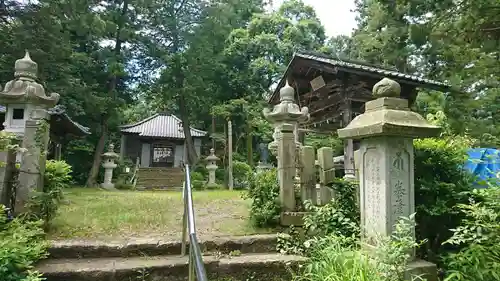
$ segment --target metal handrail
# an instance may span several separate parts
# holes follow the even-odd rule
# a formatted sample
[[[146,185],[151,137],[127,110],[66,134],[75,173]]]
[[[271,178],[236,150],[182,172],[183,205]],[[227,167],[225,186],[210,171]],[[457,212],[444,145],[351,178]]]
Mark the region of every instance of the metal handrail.
[[[185,179],[183,189],[183,198],[184,204],[183,223],[182,244],[181,255],[186,256],[187,240],[189,236],[189,281],[194,281],[195,276],[198,281],[208,281],[200,247],[197,237],[196,232],[194,211],[192,194],[189,165],[185,164]]]

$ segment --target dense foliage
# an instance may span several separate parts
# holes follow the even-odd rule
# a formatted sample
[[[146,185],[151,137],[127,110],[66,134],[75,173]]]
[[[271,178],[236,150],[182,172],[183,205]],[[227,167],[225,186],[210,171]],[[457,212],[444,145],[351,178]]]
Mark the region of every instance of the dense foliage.
[[[487,281],[500,280],[500,186],[492,186],[488,189],[478,189],[473,192],[482,199],[482,203],[473,201],[469,204],[460,204],[456,208],[466,216],[459,225],[452,230],[453,236],[444,243],[462,247],[457,253],[450,253],[446,255],[444,260],[449,274],[445,281],[476,280],[482,280]]]
[[[254,174],[250,179],[247,193],[244,196],[252,201],[250,212],[250,218],[253,224],[260,227],[276,226],[278,223],[281,209],[278,196],[279,194],[279,188],[276,169]]]
[[[0,205],[0,275],[3,281],[42,281],[40,274],[33,270],[33,263],[47,255],[46,249],[48,244],[44,239],[44,232],[39,221],[27,221],[17,218],[11,221],[7,221],[3,205]]]
[[[418,245],[412,235],[413,217],[408,218],[402,218],[398,223],[391,238],[380,238],[377,242],[377,246],[370,255],[365,251],[361,249],[356,237],[352,236],[344,236],[337,233],[322,237],[316,237],[306,241],[307,254],[310,258],[294,280],[301,281],[348,281],[400,281],[405,280],[404,272],[410,259],[409,253],[415,249]],[[413,280],[420,280],[415,275]]]
[[[73,180],[71,175],[72,167],[64,161],[47,160],[46,163],[46,167],[44,177],[44,184],[43,191],[33,193],[28,204],[29,211],[26,216],[33,220],[43,220],[46,229],[50,226],[50,222],[56,215],[63,196],[64,189],[69,187]]]

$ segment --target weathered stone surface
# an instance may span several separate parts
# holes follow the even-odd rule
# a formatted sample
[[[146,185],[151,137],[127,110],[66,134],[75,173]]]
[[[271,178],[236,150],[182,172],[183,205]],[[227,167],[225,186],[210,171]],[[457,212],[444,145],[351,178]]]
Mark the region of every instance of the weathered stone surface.
[[[303,218],[306,213],[307,215],[307,212],[282,212],[280,216],[280,224],[283,226],[292,226],[290,225],[297,226],[301,226],[305,223],[303,223]]]
[[[128,241],[105,242],[95,241],[53,241],[49,249],[50,258],[92,258],[115,257],[128,257],[145,255],[149,256],[166,255],[177,255],[181,253],[182,242],[178,241],[160,241],[156,239],[136,239]],[[263,234],[261,235],[251,235],[247,236],[218,238],[204,241],[200,241],[200,246],[203,252],[215,252],[228,253],[232,251],[239,251],[242,253],[256,253],[275,252],[277,240],[277,235],[273,234]]]
[[[398,83],[392,80],[387,78],[384,78],[373,86],[373,94],[376,98],[383,97],[400,97],[401,87]]]
[[[417,278],[419,277],[423,280],[430,281],[438,281],[438,270],[436,265],[432,263],[422,260],[416,260],[409,263],[407,267],[407,271],[405,272],[405,276],[406,280],[413,280],[412,277],[416,277],[416,280],[422,280]]]
[[[316,172],[315,161],[316,161],[314,148],[310,146],[302,146],[301,149],[301,153],[300,157],[302,170],[300,175],[301,185],[301,197],[303,202],[307,200],[311,200],[315,204],[317,203],[316,180]]]
[[[141,280],[161,281],[174,280],[188,280],[188,268],[187,257],[165,256],[152,257],[89,259],[54,260],[45,261],[38,265],[36,269],[43,273],[48,281],[91,281],[128,280],[138,280],[137,278],[145,277]],[[238,256],[232,256],[220,258],[213,256],[203,256],[205,267],[210,280],[214,280],[220,277],[230,277],[236,280],[245,280],[252,277],[262,280],[271,280],[271,277],[282,277],[278,280],[287,280],[291,277],[287,271],[287,267],[295,268],[307,259],[297,256],[285,256],[278,254],[249,254]]]
[[[296,206],[294,185],[295,183],[296,165],[296,153],[295,138],[293,132],[294,127],[290,124],[283,124],[281,127],[281,137],[278,145],[278,168],[277,170],[280,188],[280,192],[279,196],[282,210],[287,211],[294,211]]]

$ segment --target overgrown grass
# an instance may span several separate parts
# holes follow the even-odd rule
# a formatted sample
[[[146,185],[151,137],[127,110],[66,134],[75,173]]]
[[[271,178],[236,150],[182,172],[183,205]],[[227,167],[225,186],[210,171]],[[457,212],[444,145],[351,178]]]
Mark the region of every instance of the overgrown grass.
[[[85,238],[112,239],[141,237],[146,238],[177,239],[181,238],[181,229],[183,208],[182,193],[178,192],[146,191],[141,192],[129,191],[108,192],[96,189],[74,188],[67,190],[65,196],[67,203],[61,207],[53,222],[50,238],[54,239]],[[267,230],[253,228],[248,222],[250,202],[241,198],[241,193],[236,191],[216,190],[214,191],[194,191],[193,196],[198,234],[202,237],[213,236],[241,235],[267,232]]]

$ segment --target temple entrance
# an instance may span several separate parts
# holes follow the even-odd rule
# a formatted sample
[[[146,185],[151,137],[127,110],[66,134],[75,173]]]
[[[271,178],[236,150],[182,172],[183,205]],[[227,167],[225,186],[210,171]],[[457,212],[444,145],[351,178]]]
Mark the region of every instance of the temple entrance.
[[[174,158],[175,160],[174,153],[174,146],[169,144],[158,143],[154,143],[156,144],[153,144],[152,153],[152,166],[155,167],[173,167],[174,165]]]

